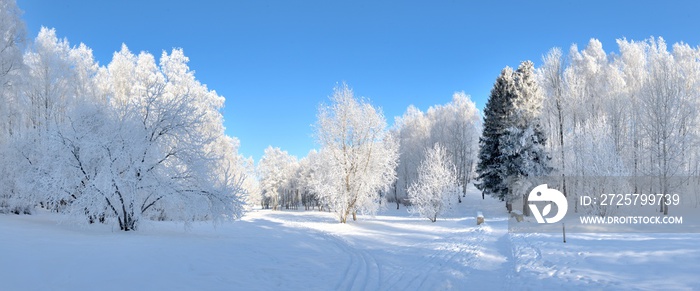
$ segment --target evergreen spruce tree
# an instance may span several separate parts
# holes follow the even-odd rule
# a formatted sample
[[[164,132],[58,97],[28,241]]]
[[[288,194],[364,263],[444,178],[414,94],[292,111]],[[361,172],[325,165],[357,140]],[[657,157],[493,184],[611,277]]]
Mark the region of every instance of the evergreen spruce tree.
[[[536,82],[534,72],[534,63],[527,61],[520,64],[519,68],[515,72],[509,67],[504,68],[495,83],[484,111],[484,124],[482,136],[480,140],[479,156],[480,160],[477,166],[478,182],[475,186],[482,191],[482,198],[486,193],[505,202],[507,210],[512,212],[512,202],[517,199],[519,194],[523,194],[523,214],[528,215],[527,198],[530,177],[546,175],[551,171],[548,154],[545,149],[545,135],[540,124],[539,117],[543,97]]]
[[[492,89],[484,111],[484,123],[482,135],[479,141],[479,160],[476,171],[478,175],[478,182],[474,184],[482,191],[482,199],[486,193],[507,202],[506,206],[510,212],[510,201],[506,201],[506,196],[509,192],[502,180],[505,175],[499,171],[504,170],[499,164],[501,137],[510,126],[511,116],[514,111],[513,102],[516,92],[515,83],[513,78],[514,72],[510,67],[506,67],[501,72]]]
[[[529,216],[529,211],[527,197],[529,191],[534,185],[530,183],[530,178],[548,174],[552,170],[549,166],[549,158],[544,146],[545,137],[543,132],[536,127],[530,126],[524,128],[516,127],[511,127],[507,129],[500,139],[500,155],[497,161],[500,168],[498,172],[501,176],[501,181],[506,192],[504,199],[508,202],[518,199],[518,194],[522,195],[523,201],[523,214]]]
[[[527,205],[527,196],[531,187],[530,178],[549,174],[552,169],[549,165],[549,157],[545,147],[546,138],[540,123],[539,115],[541,110],[543,97],[536,82],[534,74],[534,64],[529,61],[521,63],[514,76],[516,97],[513,101],[514,112],[511,116],[510,125],[500,137],[499,144],[499,157],[495,160],[499,168],[500,179],[508,193],[504,196],[506,201],[512,201],[518,198],[518,194],[522,195],[523,201],[523,215],[529,215],[529,209]]]

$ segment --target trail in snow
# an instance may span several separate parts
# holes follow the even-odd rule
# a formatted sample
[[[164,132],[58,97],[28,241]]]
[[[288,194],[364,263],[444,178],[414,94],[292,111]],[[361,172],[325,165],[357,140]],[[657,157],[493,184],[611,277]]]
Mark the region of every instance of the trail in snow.
[[[389,210],[383,215],[375,217],[362,217],[356,222],[352,222],[345,225],[329,224],[318,220],[319,213],[297,212],[263,212],[260,218],[282,224],[289,227],[306,229],[318,235],[331,235],[327,240],[349,255],[350,259],[344,269],[343,277],[335,287],[339,290],[415,290],[458,289],[473,288],[476,284],[487,283],[487,286],[506,288],[509,282],[503,278],[513,269],[510,246],[502,244],[507,234],[507,219],[496,216],[502,206],[492,201],[478,201],[474,199],[470,205],[465,202],[455,217],[441,219],[434,224],[423,218],[406,216],[404,208],[398,211]],[[475,216],[478,211],[484,212],[488,216],[486,224],[477,226]],[[473,213],[473,216],[464,217],[464,213]]]

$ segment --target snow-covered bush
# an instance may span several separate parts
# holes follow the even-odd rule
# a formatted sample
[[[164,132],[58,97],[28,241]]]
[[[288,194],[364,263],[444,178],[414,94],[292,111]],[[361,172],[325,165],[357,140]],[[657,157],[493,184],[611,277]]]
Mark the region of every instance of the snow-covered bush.
[[[412,204],[411,211],[429,219],[430,221],[435,222],[438,216],[450,209],[457,203],[459,189],[457,183],[454,167],[448,159],[445,148],[436,143],[432,148],[426,149],[425,156],[418,169],[418,179],[412,183],[408,190],[408,195]]]

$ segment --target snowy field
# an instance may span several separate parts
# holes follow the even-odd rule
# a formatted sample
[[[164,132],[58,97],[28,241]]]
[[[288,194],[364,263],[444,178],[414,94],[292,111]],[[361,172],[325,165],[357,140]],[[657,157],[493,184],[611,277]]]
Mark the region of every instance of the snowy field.
[[[560,235],[509,234],[507,216],[500,202],[473,193],[461,205],[460,215],[430,223],[427,219],[409,216],[405,210],[387,210],[374,218],[361,216],[358,222],[339,224],[333,214],[317,212],[253,210],[242,221],[213,227],[209,224],[194,225],[185,231],[181,224],[154,222],[144,224],[139,231],[126,233],[104,225],[79,226],[61,221],[61,216],[45,213],[29,216],[0,215],[0,290],[417,290],[592,289],[700,289],[700,234],[569,234],[564,245]],[[481,210],[487,219],[485,224],[477,227],[474,215]]]

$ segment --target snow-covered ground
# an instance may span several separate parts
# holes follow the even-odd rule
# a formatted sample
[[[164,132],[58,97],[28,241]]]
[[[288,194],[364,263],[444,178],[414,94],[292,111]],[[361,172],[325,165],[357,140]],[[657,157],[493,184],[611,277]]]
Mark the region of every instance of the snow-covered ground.
[[[564,244],[560,234],[509,234],[507,215],[501,203],[489,198],[483,200],[474,191],[462,204],[457,216],[432,223],[426,219],[408,216],[404,208],[387,210],[375,217],[361,217],[355,222],[340,225],[332,214],[314,211],[279,211],[253,210],[242,221],[213,227],[209,224],[196,224],[186,230],[179,224],[156,222],[144,224],[138,232],[123,233],[105,225],[77,226],[54,214],[42,213],[30,216],[0,215],[0,290],[414,290],[585,289],[700,289],[700,234],[569,234]],[[483,212],[487,223],[476,226],[476,211]]]

